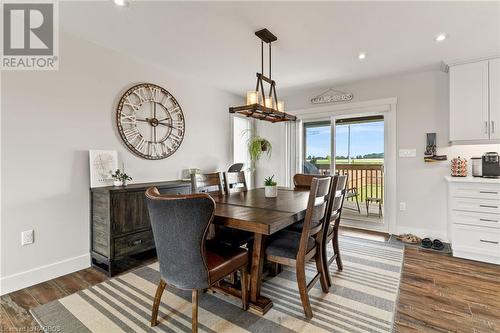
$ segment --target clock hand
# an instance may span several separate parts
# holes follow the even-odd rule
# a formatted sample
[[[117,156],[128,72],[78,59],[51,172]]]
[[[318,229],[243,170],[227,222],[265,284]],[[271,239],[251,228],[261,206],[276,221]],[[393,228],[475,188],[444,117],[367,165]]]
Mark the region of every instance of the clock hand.
[[[172,128],[173,130],[175,127],[173,125],[165,123],[161,123],[161,122],[157,124]]]

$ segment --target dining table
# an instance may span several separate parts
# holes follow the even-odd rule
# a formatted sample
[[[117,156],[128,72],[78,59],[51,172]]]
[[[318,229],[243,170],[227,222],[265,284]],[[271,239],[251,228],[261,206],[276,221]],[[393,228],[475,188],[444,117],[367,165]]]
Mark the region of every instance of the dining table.
[[[213,223],[240,230],[254,233],[253,245],[251,253],[250,293],[249,311],[262,315],[269,311],[273,305],[272,300],[262,295],[261,290],[265,257],[265,247],[267,238],[298,221],[302,220],[305,216],[309,194],[309,190],[279,187],[277,197],[271,198],[265,197],[264,188],[259,188],[227,195],[213,195],[216,205]]]

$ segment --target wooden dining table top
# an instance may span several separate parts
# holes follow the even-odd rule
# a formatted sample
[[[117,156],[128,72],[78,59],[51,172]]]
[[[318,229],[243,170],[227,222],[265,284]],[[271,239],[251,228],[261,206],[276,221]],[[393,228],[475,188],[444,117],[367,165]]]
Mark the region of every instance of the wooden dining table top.
[[[309,194],[309,190],[298,190],[291,188],[279,188],[277,198],[266,198],[264,194],[264,188],[259,188],[223,196],[212,196],[216,203],[215,216],[214,223],[241,230],[268,235],[272,234],[304,218]]]

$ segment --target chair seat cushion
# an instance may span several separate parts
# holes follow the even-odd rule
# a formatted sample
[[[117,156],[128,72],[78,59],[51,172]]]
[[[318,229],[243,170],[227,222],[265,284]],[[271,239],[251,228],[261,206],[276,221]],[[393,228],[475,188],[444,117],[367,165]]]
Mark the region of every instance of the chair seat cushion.
[[[229,246],[217,242],[211,241],[206,243],[206,256],[210,282],[213,283],[221,279],[244,266],[248,264],[248,252],[246,249]]]
[[[302,232],[303,227],[304,223],[304,220],[300,220],[302,221],[299,221],[286,228],[286,230],[288,230],[298,232]],[[313,221],[315,220],[311,221],[311,228],[315,228],[317,226],[322,222],[320,221]]]
[[[296,259],[300,243],[301,233],[296,232],[287,230],[282,230],[271,237],[266,249],[266,254],[279,257],[283,257],[291,259]],[[307,252],[313,249],[315,245],[315,240],[313,237],[309,237],[307,247]]]

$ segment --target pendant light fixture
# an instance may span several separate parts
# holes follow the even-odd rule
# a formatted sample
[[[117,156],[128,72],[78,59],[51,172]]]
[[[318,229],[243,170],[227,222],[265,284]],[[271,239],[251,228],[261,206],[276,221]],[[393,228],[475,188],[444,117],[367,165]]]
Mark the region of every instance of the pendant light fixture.
[[[261,39],[261,72],[256,74],[257,80],[256,89],[253,91],[248,91],[247,94],[246,105],[242,106],[230,107],[229,112],[243,115],[249,117],[272,122],[295,121],[296,117],[284,112],[284,101],[278,101],[276,91],[276,84],[271,75],[271,57],[272,59],[271,46],[272,42],[276,41],[278,38],[265,28],[256,32],[255,35]],[[264,74],[264,43],[269,44],[269,75],[267,78]],[[264,89],[264,82],[269,85],[269,91],[267,95]]]

